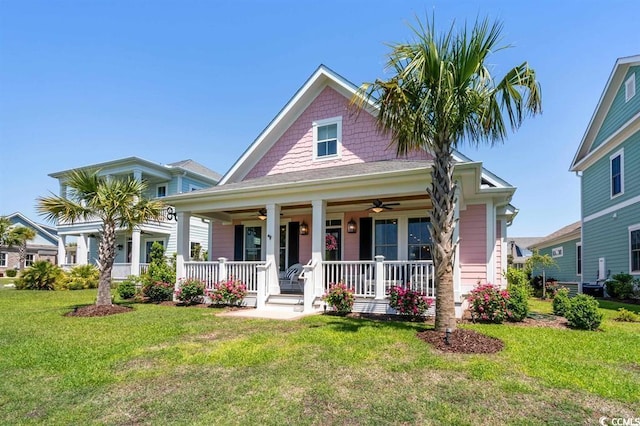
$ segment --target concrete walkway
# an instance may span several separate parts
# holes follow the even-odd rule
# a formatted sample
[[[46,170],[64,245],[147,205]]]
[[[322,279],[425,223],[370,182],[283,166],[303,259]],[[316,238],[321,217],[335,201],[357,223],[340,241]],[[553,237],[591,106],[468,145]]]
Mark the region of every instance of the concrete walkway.
[[[216,316],[237,317],[254,318],[284,320],[296,320],[309,315],[314,315],[319,312],[304,313],[284,310],[268,310],[246,309],[240,309],[233,311],[229,311],[218,314]]]

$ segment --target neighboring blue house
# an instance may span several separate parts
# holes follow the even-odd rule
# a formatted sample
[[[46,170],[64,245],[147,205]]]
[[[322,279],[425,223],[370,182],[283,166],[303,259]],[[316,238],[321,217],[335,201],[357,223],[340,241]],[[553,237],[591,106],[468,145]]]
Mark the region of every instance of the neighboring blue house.
[[[582,245],[582,257],[583,281],[588,282],[605,279],[611,275],[622,272],[640,277],[640,55],[618,59],[571,165],[571,169],[581,177]]]
[[[581,222],[577,221],[541,239],[534,244],[528,247],[533,250],[538,250],[540,255],[548,255],[552,257],[557,266],[548,268],[544,271],[547,278],[554,278],[560,282],[569,283],[581,283],[583,279],[582,276],[582,258],[581,229]],[[534,268],[533,275],[541,275],[543,271]],[[587,282],[591,278],[594,282],[597,277],[586,277]]]
[[[159,198],[216,186],[221,176],[217,173],[192,160],[186,160],[164,165],[152,162],[136,157],[129,157],[108,162],[86,166],[81,169],[96,169],[102,175],[118,178],[132,177],[137,180],[146,182],[148,186],[147,196],[151,198]],[[117,279],[131,275],[137,275],[148,261],[151,245],[157,241],[165,247],[169,256],[176,251],[177,224],[171,215],[159,223],[152,222],[143,224],[132,232],[122,229],[117,232],[116,246],[117,250],[112,276]],[[95,263],[98,257],[98,240],[101,224],[98,220],[71,224],[61,223],[57,224],[58,238],[58,264],[68,267],[78,264]],[[189,241],[192,251],[199,245],[204,253],[211,245],[211,223],[209,218],[193,216],[190,220],[190,230]],[[65,196],[67,190],[64,179],[69,170],[49,174],[60,182],[60,195]]]
[[[33,222],[21,213],[17,212],[6,216],[12,224],[12,226],[22,226],[33,229],[36,234],[35,238],[27,242],[27,249],[25,262],[26,266],[30,266],[34,261],[41,260],[48,260],[55,264],[57,253],[57,244],[58,240],[55,228]],[[0,246],[0,276],[5,276],[8,269],[18,269],[19,263],[18,247],[10,247]]]

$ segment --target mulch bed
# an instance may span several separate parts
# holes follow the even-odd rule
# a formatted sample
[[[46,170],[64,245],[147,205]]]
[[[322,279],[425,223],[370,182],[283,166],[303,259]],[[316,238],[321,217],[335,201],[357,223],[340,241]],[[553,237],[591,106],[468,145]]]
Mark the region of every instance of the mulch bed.
[[[448,340],[448,345],[445,339],[445,333],[440,332],[433,330],[424,331],[417,334],[418,338],[430,344],[436,349],[442,352],[454,353],[477,354],[481,354],[496,353],[502,350],[504,346],[503,342],[499,339],[487,336],[472,330],[458,328],[451,333]]]
[[[93,305],[88,306],[74,308],[74,310],[64,315],[66,316],[89,317],[94,317],[105,316],[129,312],[133,311],[133,308],[119,305],[105,305],[101,306]]]

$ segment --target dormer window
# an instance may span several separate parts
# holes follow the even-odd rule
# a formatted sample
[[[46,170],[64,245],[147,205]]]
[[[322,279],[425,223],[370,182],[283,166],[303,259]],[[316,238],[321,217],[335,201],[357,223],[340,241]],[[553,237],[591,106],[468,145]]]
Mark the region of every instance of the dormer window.
[[[635,73],[632,73],[630,77],[625,81],[625,102],[629,101],[635,94],[636,90]]]
[[[167,195],[167,185],[158,185],[156,191],[156,197],[159,198],[166,197]]]
[[[314,159],[318,160],[335,158],[339,158],[341,155],[341,144],[342,116],[318,121],[313,123],[314,149]]]

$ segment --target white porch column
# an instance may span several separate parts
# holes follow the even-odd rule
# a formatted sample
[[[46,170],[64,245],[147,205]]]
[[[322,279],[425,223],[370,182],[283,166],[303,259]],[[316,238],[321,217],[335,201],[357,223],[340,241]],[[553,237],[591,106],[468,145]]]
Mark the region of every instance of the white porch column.
[[[57,263],[59,267],[60,266],[67,263],[66,260],[66,236],[62,235],[58,235],[57,259]]]
[[[279,249],[279,243],[280,209],[280,205],[276,204],[267,204],[266,207],[267,211],[266,228],[266,232],[267,236],[266,241],[266,262],[269,267],[266,270],[269,289],[269,294],[280,294],[280,290],[278,277]]]
[[[495,274],[496,270],[495,263],[496,230],[496,220],[495,209],[493,201],[488,201],[486,204],[486,240],[487,260],[486,258],[487,266],[486,265],[487,271],[486,275],[487,283],[496,284],[495,279]]]
[[[375,299],[381,300],[386,298],[386,290],[384,272],[384,266],[383,262],[385,257],[381,255],[375,255]]]
[[[141,230],[137,228],[132,231],[131,257],[131,269],[130,274],[135,276],[139,276],[140,272],[141,244]]]
[[[460,241],[460,191],[458,187],[456,190],[456,201],[454,207],[454,223],[455,225],[453,233],[453,241],[455,245],[453,264],[454,296],[456,302],[461,300],[462,291],[460,259],[460,249],[459,245]]]
[[[213,259],[213,220],[209,219],[208,223],[207,236],[208,234],[207,241],[207,259],[205,260],[212,261]]]
[[[176,278],[175,289],[178,290],[180,281],[186,278],[184,262],[189,260],[190,250],[189,243],[190,219],[191,215],[190,212],[177,212],[177,245],[176,268]]]
[[[86,265],[88,262],[88,234],[80,234],[77,239],[76,264],[81,265]]]
[[[312,260],[317,266],[314,276],[315,283],[314,284],[314,296],[321,296],[324,288],[323,268],[321,267],[324,256],[326,245],[325,239],[326,215],[326,200],[313,200],[312,203]]]

